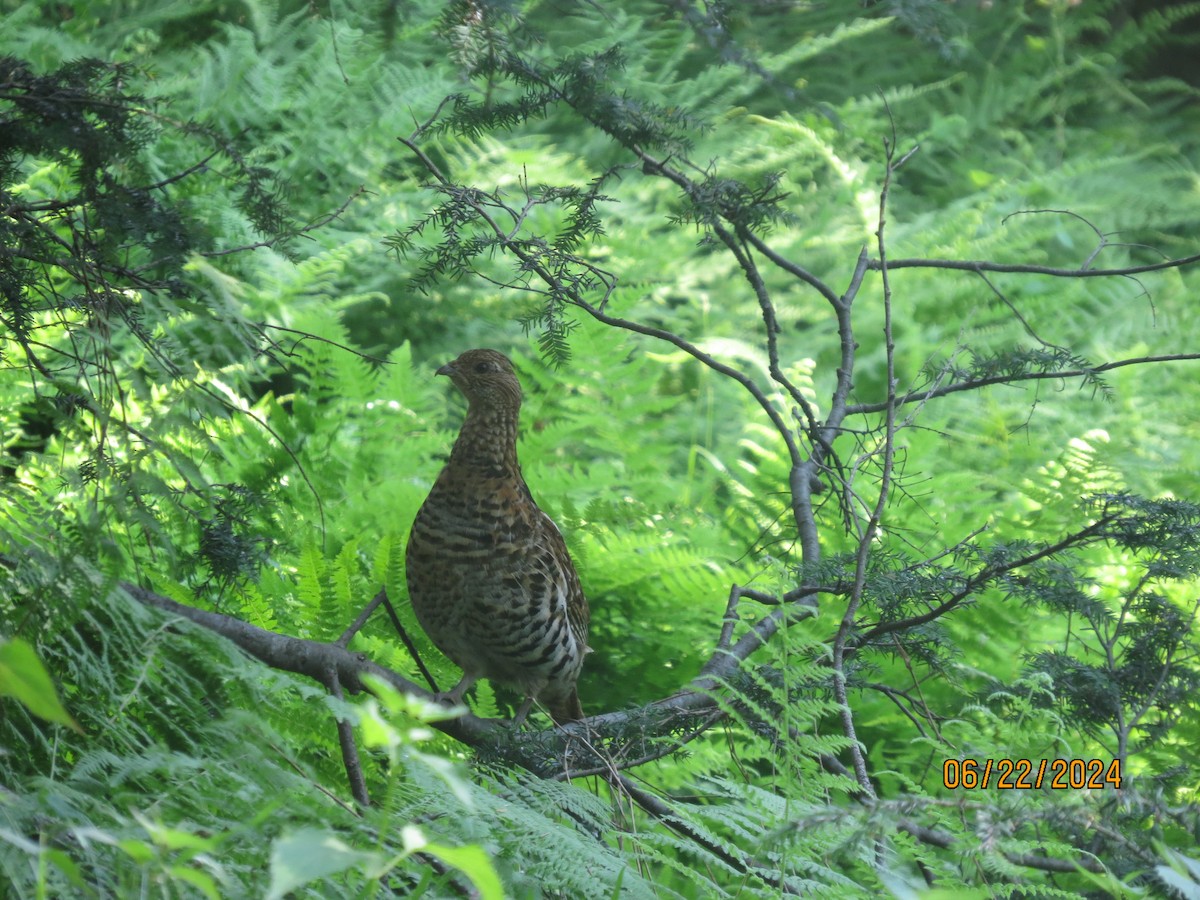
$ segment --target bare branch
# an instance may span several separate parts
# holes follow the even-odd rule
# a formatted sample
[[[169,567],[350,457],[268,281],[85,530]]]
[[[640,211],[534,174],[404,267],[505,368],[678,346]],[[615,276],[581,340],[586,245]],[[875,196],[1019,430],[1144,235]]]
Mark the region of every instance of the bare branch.
[[[1029,274],[1068,278],[1099,278],[1129,276],[1190,266],[1200,261],[1200,253],[1159,263],[1110,269],[1065,268],[1039,265],[1001,263],[979,260],[928,259],[916,258],[887,260],[886,265],[890,270],[913,268],[928,268],[960,271]],[[882,265],[879,259],[871,259],[867,267],[878,272]]]
[[[351,722],[345,718],[337,717],[336,723],[339,745],[342,753],[344,766],[353,797],[360,806],[364,808],[370,806],[370,799],[360,760]],[[336,669],[332,666],[327,669],[325,685],[330,694],[339,699],[345,700]]]
[[[354,201],[369,191],[364,186],[360,186],[337,208],[314,219],[307,224],[269,239],[216,251],[203,251],[199,255],[206,258],[216,258],[263,248],[273,248],[290,239],[307,235],[339,219]],[[157,261],[151,265],[158,265]]]
[[[434,694],[362,655],[337,644],[301,639],[266,630],[229,616],[184,605],[131,583],[121,582],[120,587],[137,601],[194,622],[231,640],[248,653],[272,668],[305,676],[325,685],[333,674],[343,690],[358,693],[368,690],[364,676],[373,676],[393,686],[400,692],[434,701]],[[475,746],[496,726],[483,720],[469,715],[435,722],[434,727],[464,743]]]
[[[895,457],[896,408],[895,348],[892,330],[891,288],[886,263],[887,257],[885,236],[887,204],[894,169],[895,133],[893,129],[892,139],[886,142],[885,172],[879,198],[876,236],[882,275],[887,396],[881,473],[877,498],[857,547],[853,587],[832,646],[832,665],[834,680],[834,695],[839,705],[843,731],[848,741],[856,779],[865,795],[873,798],[874,790],[857,736],[846,688],[845,663],[848,642],[865,590],[867,566],[889,497]]]
[[[911,391],[896,400],[897,404],[902,405],[921,402],[965,391],[977,390],[989,386],[1014,384],[1019,382],[1035,380],[1061,380],[1090,377],[1100,373],[1132,365],[1186,361],[1200,361],[1200,353],[1182,353],[1178,354],[1155,355],[1124,359],[1101,364],[1085,369],[1062,370],[1051,372],[1032,372],[991,376],[943,385],[925,390]],[[855,404],[847,408],[847,415],[857,415],[881,412],[887,408],[887,402]]]
[[[881,622],[857,635],[852,643],[854,647],[862,647],[884,635],[920,626],[941,617],[991,582],[1008,573],[1061,553],[1065,550],[1103,539],[1107,526],[1118,520],[1120,515],[1106,512],[1090,525],[1036,551],[998,565],[985,566],[964,581],[961,587],[941,603],[924,614],[890,622]]]
[[[273,347],[279,348],[279,343],[266,337],[265,330],[279,331],[300,336],[293,344],[293,350],[282,350],[284,355],[292,356],[295,352],[294,348],[305,342],[310,340],[330,345],[347,352],[364,360],[382,365],[391,365],[390,361],[366,353],[333,340],[306,332],[301,330],[267,322],[256,322],[253,329]]]

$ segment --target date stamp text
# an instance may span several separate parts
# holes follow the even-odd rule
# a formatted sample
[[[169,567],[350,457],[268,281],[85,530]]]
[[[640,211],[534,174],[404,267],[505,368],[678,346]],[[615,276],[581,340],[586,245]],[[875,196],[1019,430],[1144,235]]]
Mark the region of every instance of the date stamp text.
[[[1106,761],[1098,759],[1048,759],[1036,760],[1024,758],[946,760],[943,764],[943,784],[946,789],[985,790],[993,787],[1000,790],[1022,790],[1041,789],[1044,785],[1053,790],[1069,790],[1119,788],[1121,784],[1121,760]]]

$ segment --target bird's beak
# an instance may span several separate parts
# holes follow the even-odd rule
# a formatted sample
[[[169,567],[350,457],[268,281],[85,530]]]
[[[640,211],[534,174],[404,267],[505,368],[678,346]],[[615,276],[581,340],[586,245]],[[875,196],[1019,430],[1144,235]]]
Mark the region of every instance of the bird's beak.
[[[452,362],[443,365],[436,371],[436,375],[453,376],[456,371]]]

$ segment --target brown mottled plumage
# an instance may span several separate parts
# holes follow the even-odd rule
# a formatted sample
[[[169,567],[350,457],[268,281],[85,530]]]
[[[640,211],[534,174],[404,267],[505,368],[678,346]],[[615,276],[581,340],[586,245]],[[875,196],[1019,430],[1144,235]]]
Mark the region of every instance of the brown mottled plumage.
[[[584,717],[575,687],[586,649],[589,609],[563,538],[552,520],[536,505],[522,476],[515,448],[522,392],[511,363],[501,352],[478,348],[439,368],[468,399],[468,413],[448,460],[413,523],[406,554],[408,589],[416,617],[435,645],[464,671],[461,682],[445,696],[455,702],[481,676],[519,690],[527,696],[514,721],[522,722],[535,699],[544,705],[558,724]]]

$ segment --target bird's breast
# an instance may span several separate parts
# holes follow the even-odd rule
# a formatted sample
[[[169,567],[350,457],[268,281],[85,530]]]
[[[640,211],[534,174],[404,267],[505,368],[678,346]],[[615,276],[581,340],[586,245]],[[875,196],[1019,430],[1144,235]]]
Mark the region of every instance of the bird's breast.
[[[443,472],[419,513],[414,526],[421,540],[427,537],[465,549],[472,547],[500,550],[510,546],[519,547],[533,539],[537,522],[528,504],[522,502],[523,484],[508,478],[480,478],[468,479],[448,477]]]

